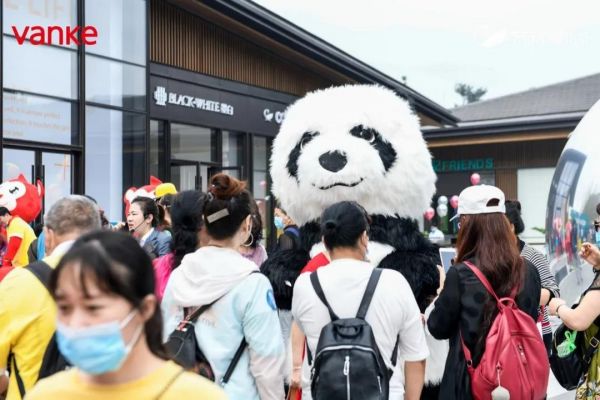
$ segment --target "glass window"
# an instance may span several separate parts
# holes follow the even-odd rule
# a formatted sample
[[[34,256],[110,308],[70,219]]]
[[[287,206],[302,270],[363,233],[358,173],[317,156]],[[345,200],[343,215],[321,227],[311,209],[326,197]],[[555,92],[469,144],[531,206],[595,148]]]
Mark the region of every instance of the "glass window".
[[[73,158],[70,154],[42,152],[42,164],[44,168],[44,187],[45,191],[44,200],[44,209],[49,210],[56,201],[65,196],[71,194],[72,188],[72,183],[71,174],[73,162]]]
[[[209,128],[178,124],[171,124],[171,157],[174,159],[183,160],[211,162],[215,160],[215,132]]]
[[[13,35],[12,25],[16,27],[20,35],[22,34],[25,26],[60,26],[64,27],[77,25],[77,0],[31,0],[27,1],[19,0],[3,0],[3,32],[7,34]],[[57,35],[53,39],[53,44],[59,44]],[[76,47],[73,43],[70,47]],[[30,33],[26,35],[29,37]]]
[[[20,90],[71,99],[77,99],[77,53],[71,50],[47,46],[36,46],[28,44],[19,45],[14,38],[6,36],[3,39],[3,75],[5,88]]]
[[[526,229],[521,235],[522,239],[529,243],[544,243],[545,239],[544,235],[546,219],[546,206],[548,203],[548,195],[555,169],[553,168],[533,168],[531,169],[518,169],[517,174],[518,198],[521,204],[522,216]]]
[[[150,133],[149,137],[150,143],[149,161],[150,169],[150,175],[160,178],[164,178],[165,174],[164,156],[165,140],[165,136],[164,129],[165,123],[162,121],[150,120]]]
[[[16,178],[22,173],[28,181],[32,182],[33,170],[35,163],[35,152],[30,150],[24,150],[8,148],[3,148],[3,165],[2,172],[4,181],[11,179]]]
[[[77,107],[76,103],[51,99],[45,97],[3,92],[3,112],[2,117],[4,138],[36,141],[60,144],[77,144]]]
[[[134,66],[87,55],[86,58],[86,100],[92,102],[99,103],[136,110],[145,110],[146,81],[145,68]]]
[[[253,194],[256,199],[265,199],[268,193],[267,186],[268,160],[267,162],[267,137],[257,137],[256,135],[253,139]]]
[[[222,134],[222,166],[227,167],[240,166],[244,165],[244,160],[243,153],[244,149],[243,142],[243,134],[235,132],[223,131]]]
[[[263,223],[263,236],[268,244],[270,237],[271,224],[266,222],[270,220],[270,213],[271,207],[268,182],[268,150],[269,142],[266,137],[254,136],[252,140],[253,161],[252,186],[253,192]]]
[[[127,188],[134,186],[141,186],[147,183],[148,177],[144,175],[145,131],[145,115],[117,111],[88,106],[86,110],[86,153],[85,180],[86,184],[85,193],[94,197],[103,208],[111,221],[117,221],[123,219],[123,196]]]
[[[144,65],[146,64],[146,3],[142,0],[86,0],[85,17],[86,24],[95,26],[100,33],[96,45],[86,47],[86,52],[105,56]]]

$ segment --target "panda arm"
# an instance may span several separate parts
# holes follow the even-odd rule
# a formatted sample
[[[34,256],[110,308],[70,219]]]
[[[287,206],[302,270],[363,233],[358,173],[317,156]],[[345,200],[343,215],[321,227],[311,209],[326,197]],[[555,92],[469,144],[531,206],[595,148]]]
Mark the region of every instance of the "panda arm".
[[[293,291],[293,286],[301,271],[310,260],[310,256],[308,252],[304,250],[297,250],[290,249],[273,252],[269,257],[261,266],[261,272],[268,278],[272,285],[277,306],[279,309],[290,310],[291,306]]]
[[[408,251],[396,250],[389,254],[379,263],[378,267],[382,268],[391,269],[400,272],[408,282],[422,314],[437,295],[440,280],[439,273],[437,266],[439,262],[439,257],[435,251],[434,245],[427,248],[423,248],[418,251]]]

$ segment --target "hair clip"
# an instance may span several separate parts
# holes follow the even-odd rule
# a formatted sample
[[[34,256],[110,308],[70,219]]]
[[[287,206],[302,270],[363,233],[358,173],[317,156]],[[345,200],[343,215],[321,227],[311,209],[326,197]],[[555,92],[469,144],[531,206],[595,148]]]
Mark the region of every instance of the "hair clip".
[[[208,223],[212,223],[226,217],[230,215],[229,211],[225,208],[212,214],[206,217]]]

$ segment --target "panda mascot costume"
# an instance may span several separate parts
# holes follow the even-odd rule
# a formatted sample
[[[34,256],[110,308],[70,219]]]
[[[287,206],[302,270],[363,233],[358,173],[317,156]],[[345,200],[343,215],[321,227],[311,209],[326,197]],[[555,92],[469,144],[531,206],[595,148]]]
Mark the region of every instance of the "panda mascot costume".
[[[272,190],[282,207],[300,228],[301,249],[274,251],[261,268],[272,282],[278,307],[283,310],[290,310],[294,282],[300,272],[310,259],[323,250],[318,219],[325,208],[337,202],[345,200],[356,201],[364,207],[372,219],[369,235],[368,258],[375,266],[397,270],[402,273],[410,285],[422,314],[434,299],[439,285],[439,259],[438,248],[426,239],[419,230],[417,221],[429,206],[435,190],[436,175],[433,170],[430,154],[421,133],[418,119],[407,103],[392,91],[376,85],[345,85],[309,93],[288,108],[279,132],[273,143],[271,165]],[[445,358],[438,367],[427,365],[426,385],[437,385],[442,380]]]

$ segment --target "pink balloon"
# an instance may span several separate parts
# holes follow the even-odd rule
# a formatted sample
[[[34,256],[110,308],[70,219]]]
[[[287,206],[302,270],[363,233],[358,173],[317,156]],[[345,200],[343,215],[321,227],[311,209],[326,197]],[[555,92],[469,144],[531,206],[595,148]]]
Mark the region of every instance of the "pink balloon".
[[[472,185],[478,185],[480,182],[481,178],[479,174],[477,173],[473,173],[470,178],[470,181]]]
[[[433,218],[435,214],[435,210],[431,207],[429,207],[424,214],[424,216],[427,221],[431,221]]]
[[[457,195],[453,195],[450,200],[449,203],[453,209],[457,209],[458,205],[459,197]]]

